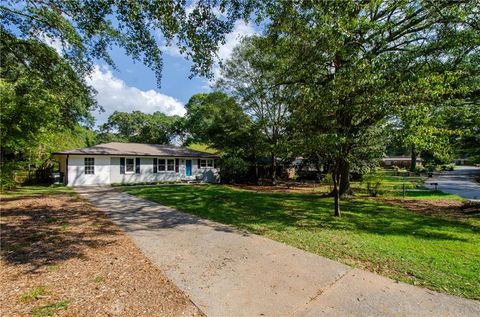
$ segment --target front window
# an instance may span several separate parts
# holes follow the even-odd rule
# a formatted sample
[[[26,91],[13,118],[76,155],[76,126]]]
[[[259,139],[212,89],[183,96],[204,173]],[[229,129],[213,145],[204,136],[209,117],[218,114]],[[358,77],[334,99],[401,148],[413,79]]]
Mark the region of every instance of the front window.
[[[203,168],[212,167],[214,166],[213,161],[212,159],[201,159],[200,162],[200,167]]]
[[[158,171],[165,171],[166,169],[166,164],[165,159],[158,159]]]
[[[126,158],[126,173],[133,173],[135,169],[135,162],[134,158]]]
[[[84,158],[85,172],[85,174],[94,174],[94,166],[95,166],[94,162],[94,158],[88,157],[89,158]]]
[[[167,171],[174,171],[175,169],[175,160],[173,159],[168,159],[167,162]]]

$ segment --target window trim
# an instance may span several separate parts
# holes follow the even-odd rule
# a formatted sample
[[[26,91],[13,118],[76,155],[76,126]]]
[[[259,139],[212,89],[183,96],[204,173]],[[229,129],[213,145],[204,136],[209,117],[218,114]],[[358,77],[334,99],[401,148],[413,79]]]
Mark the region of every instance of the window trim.
[[[157,157],[157,173],[177,173],[176,168],[177,168],[176,159],[177,158],[167,157]],[[173,160],[173,169],[171,170],[168,169],[168,160]],[[160,162],[163,161],[165,169],[161,170],[160,167]]]
[[[93,157],[84,157],[84,174],[87,175],[95,175],[95,158]],[[87,166],[87,160],[90,160],[91,158],[92,162],[92,163]],[[87,172],[87,167],[91,168],[92,170],[91,172]]]
[[[210,169],[215,168],[214,165],[214,160],[212,159],[200,159],[200,168],[203,169]],[[206,164],[203,166],[201,165]]]
[[[136,158],[134,157],[125,157],[125,174],[135,174],[136,168]],[[132,171],[128,171],[127,169],[128,163],[127,165],[127,160],[129,160],[129,159],[133,160],[133,169]]]
[[[166,172],[175,172],[176,163],[174,158],[170,158],[172,159],[166,159]],[[173,161],[173,164],[172,169],[168,169],[170,168],[168,167],[172,165],[169,165],[169,161]]]

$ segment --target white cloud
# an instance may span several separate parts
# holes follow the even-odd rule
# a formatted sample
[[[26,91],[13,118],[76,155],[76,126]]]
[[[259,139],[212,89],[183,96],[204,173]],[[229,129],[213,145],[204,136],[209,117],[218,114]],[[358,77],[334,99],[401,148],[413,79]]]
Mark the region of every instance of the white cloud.
[[[38,39],[42,42],[46,44],[56,50],[56,51],[59,55],[63,55],[64,44],[62,42],[59,38],[53,37],[50,36],[45,33],[38,33]]]
[[[149,90],[145,91],[128,85],[122,80],[114,76],[110,70],[96,65],[93,72],[89,78],[87,78],[87,83],[97,90],[96,101],[104,108],[105,112],[96,115],[97,125],[106,122],[109,115],[116,111],[120,111],[129,112],[137,110],[147,113],[152,113],[156,111],[162,112],[168,115],[178,115],[183,116],[186,111],[181,102],[170,96],[162,94],[154,90]]]
[[[235,24],[232,32],[227,34],[225,37],[225,43],[219,47],[217,53],[218,61],[214,65],[212,70],[214,78],[208,82],[211,85],[220,78],[221,74],[220,64],[228,59],[232,54],[234,49],[241,41],[244,38],[257,34],[257,33],[251,22],[246,23],[241,20],[235,22]]]
[[[219,59],[222,60],[228,59],[232,53],[235,46],[237,46],[243,38],[253,35],[257,33],[253,26],[250,22],[246,24],[244,21],[240,20],[235,23],[232,32],[227,34],[225,38],[225,44],[221,45],[217,53]]]
[[[220,45],[217,52],[217,60],[213,66],[212,71],[214,75],[214,81],[220,77],[220,63],[228,59],[231,55],[235,46],[237,46],[243,38],[254,35],[258,33],[255,29],[253,23],[245,23],[242,19],[235,22],[233,30],[225,36],[225,43]],[[175,57],[185,57],[180,52],[179,48],[172,43],[171,45],[162,45],[161,48],[165,54]],[[208,86],[214,82],[209,81],[208,81]],[[188,11],[190,7],[186,9],[188,13]]]

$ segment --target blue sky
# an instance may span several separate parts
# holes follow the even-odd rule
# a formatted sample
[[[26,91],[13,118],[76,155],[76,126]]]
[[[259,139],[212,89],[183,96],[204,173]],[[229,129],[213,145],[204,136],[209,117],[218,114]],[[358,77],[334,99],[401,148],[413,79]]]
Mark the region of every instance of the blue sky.
[[[129,57],[124,54],[123,49],[117,48],[112,49],[111,55],[119,71],[113,70],[104,63],[100,62],[96,64],[94,72],[87,82],[97,90],[97,102],[105,109],[104,113],[95,112],[96,124],[103,124],[114,110],[127,111],[139,110],[148,113],[160,111],[170,115],[181,115],[185,113],[184,105],[193,94],[210,91],[209,82],[206,78],[195,77],[189,80],[191,63],[181,56],[175,47],[162,47],[164,66],[162,76],[161,88],[159,90],[153,71],[146,67],[140,62],[135,62]],[[256,33],[254,25],[238,21],[233,31],[226,36],[226,43],[219,48],[218,55],[219,60],[224,60],[229,57],[233,49],[237,45],[241,38]],[[217,75],[219,66],[215,65],[213,70]]]

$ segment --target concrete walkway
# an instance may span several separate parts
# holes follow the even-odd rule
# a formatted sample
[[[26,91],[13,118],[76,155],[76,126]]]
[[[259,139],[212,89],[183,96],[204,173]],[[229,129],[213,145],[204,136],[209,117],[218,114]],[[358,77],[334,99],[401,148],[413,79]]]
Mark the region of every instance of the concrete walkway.
[[[433,178],[426,179],[426,184],[428,188],[433,189],[436,187],[431,183],[437,183],[438,189],[444,192],[458,195],[461,197],[474,201],[480,201],[480,184],[476,182],[474,178],[480,175],[480,167],[468,166],[457,166],[454,171],[445,171],[435,175]]]
[[[401,283],[361,270],[352,268],[334,261],[267,239],[220,224],[177,211],[109,188],[76,189],[80,194],[109,215],[114,222],[123,228],[145,254],[165,272],[168,277],[178,285],[207,316],[423,316],[480,316],[480,302],[437,293],[429,290]]]

